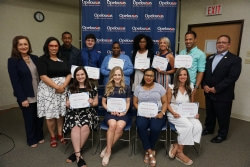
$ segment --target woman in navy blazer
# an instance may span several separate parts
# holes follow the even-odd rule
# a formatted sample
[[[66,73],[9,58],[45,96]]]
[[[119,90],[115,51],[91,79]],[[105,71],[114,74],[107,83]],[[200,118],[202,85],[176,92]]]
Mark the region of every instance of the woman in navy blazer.
[[[33,148],[37,147],[37,143],[44,143],[43,128],[43,118],[37,118],[37,103],[36,101],[37,87],[39,80],[37,69],[36,69],[38,58],[37,56],[31,54],[32,51],[29,39],[25,36],[16,36],[13,40],[11,57],[8,60],[8,70],[15,97],[17,98],[17,101],[22,111],[24,119],[27,141],[28,145]]]

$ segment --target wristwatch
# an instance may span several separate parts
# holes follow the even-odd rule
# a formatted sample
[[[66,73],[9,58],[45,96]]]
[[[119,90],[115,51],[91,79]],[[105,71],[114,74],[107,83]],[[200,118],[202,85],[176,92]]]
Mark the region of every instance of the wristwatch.
[[[197,85],[195,85],[194,88],[197,89],[200,87]]]

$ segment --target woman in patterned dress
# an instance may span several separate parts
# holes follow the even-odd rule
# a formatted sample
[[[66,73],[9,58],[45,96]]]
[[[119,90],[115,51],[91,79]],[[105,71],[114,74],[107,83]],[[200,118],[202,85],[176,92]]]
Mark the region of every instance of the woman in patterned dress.
[[[176,69],[174,67],[174,57],[171,50],[171,44],[169,38],[165,37],[161,37],[159,41],[159,54],[156,56],[158,56],[168,59],[168,65],[166,70],[164,71],[162,71],[158,68],[155,69],[157,70],[156,79],[157,83],[159,83],[167,90],[169,82],[170,84],[171,82],[171,75],[175,73]]]
[[[43,56],[39,57],[38,64],[38,71],[41,81],[39,82],[38,89],[37,99],[38,117],[46,117],[46,121],[49,132],[51,137],[50,140],[50,146],[54,148],[57,147],[57,138],[61,143],[66,144],[63,135],[63,126],[64,118],[66,111],[66,88],[70,82],[71,76],[70,71],[68,67],[66,62],[63,61],[58,58],[60,54],[59,49],[60,44],[58,40],[54,37],[49,37],[46,41],[43,48],[44,52]],[[56,125],[57,127],[57,137],[56,136]]]
[[[77,160],[77,165],[81,167],[83,166],[85,167],[86,163],[83,159],[81,155],[81,149],[85,143],[90,133],[90,129],[95,129],[98,124],[98,117],[96,111],[94,107],[98,105],[98,96],[96,87],[94,85],[90,85],[89,79],[85,69],[81,66],[78,66],[74,72],[74,77],[73,82],[69,87],[68,96],[69,98],[72,94],[85,92],[89,94],[89,98],[88,103],[89,101],[90,106],[85,108],[80,108],[74,109],[70,106],[70,102],[68,98],[67,99],[66,105],[68,109],[65,118],[64,128],[63,129],[64,133],[71,131],[71,138],[74,150],[74,154],[70,155],[66,162],[72,162],[76,160]]]

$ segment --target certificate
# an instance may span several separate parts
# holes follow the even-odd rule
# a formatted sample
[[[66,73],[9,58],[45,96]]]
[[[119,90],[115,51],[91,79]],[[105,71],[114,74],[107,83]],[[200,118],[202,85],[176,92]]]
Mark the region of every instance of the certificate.
[[[89,101],[88,103],[89,97],[89,93],[87,92],[84,92],[80,93],[75,93],[70,95],[69,97],[70,107],[74,109],[81,108],[85,108],[90,106]]]
[[[169,59],[158,56],[154,56],[153,62],[152,65],[153,68],[158,68],[162,71],[165,71],[167,69],[168,61],[168,60]]]
[[[154,117],[158,114],[158,105],[155,103],[145,102],[141,102],[140,104],[139,102],[138,109],[138,115],[140,116],[149,118]]]
[[[126,112],[126,98],[107,98],[107,111],[110,112]]]
[[[116,58],[111,58],[109,61],[108,65],[108,69],[112,70],[114,67],[118,66],[122,68],[123,70],[124,64],[124,60]]]
[[[192,64],[192,56],[188,55],[176,55],[175,60],[175,64],[174,62],[175,68],[179,68],[183,67],[187,68],[191,68]]]
[[[87,66],[84,67],[87,73],[89,78],[95,79],[99,79],[100,77],[100,69],[98,68]]]
[[[73,65],[71,67],[71,75],[73,79],[74,77],[74,73],[75,69],[79,66]]]
[[[148,58],[135,58],[135,62],[134,69],[148,69],[150,66],[150,59]]]
[[[176,112],[182,117],[195,117],[198,113],[199,103],[180,103],[178,104],[171,104],[171,106],[175,112]]]

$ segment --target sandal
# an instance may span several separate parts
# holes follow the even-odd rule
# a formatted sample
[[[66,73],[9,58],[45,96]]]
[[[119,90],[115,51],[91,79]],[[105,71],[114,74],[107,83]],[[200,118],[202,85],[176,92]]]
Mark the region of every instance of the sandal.
[[[183,157],[181,159],[181,156],[178,157],[178,153],[175,158],[175,159],[179,161],[185,165],[189,166],[193,164],[193,161],[187,157],[189,159],[188,162],[186,162],[182,159]],[[184,156],[185,156],[185,155],[184,154]]]
[[[105,154],[103,158],[102,163],[103,166],[107,166],[108,165],[111,154],[107,156],[107,154]]]
[[[53,148],[57,147],[57,144],[56,137],[51,137],[50,140],[50,146]]]
[[[86,167],[86,163],[82,156],[81,156],[77,158],[79,158],[79,160],[77,162],[77,166],[80,167]]]
[[[149,162],[149,153],[147,152],[145,152],[144,161],[144,163],[148,164]]]
[[[75,161],[76,161],[76,157],[75,153],[72,153],[66,160],[67,163],[71,163]]]
[[[62,144],[66,144],[67,142],[65,140],[63,135],[59,135],[58,133],[58,139]]]
[[[106,147],[105,147],[100,154],[100,157],[103,158],[106,152]]]
[[[42,139],[37,143],[42,144],[46,141],[43,139]]]
[[[174,145],[172,143],[170,146],[169,153],[170,154],[168,154],[171,159],[173,159],[175,156],[176,155],[172,153],[173,149],[174,149]]]
[[[149,162],[151,167],[155,167],[156,165],[156,160],[152,152],[150,155],[149,153],[149,156],[150,162]]]

